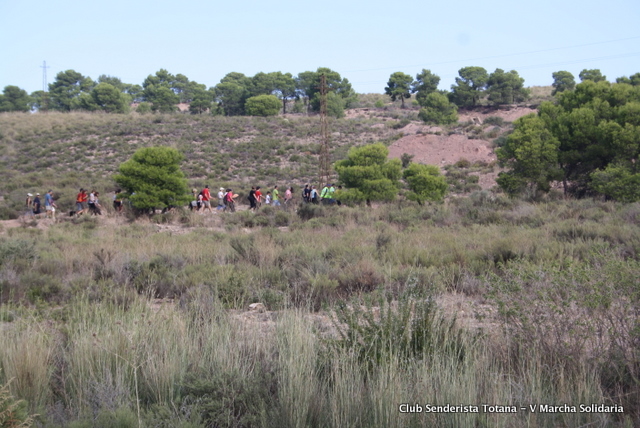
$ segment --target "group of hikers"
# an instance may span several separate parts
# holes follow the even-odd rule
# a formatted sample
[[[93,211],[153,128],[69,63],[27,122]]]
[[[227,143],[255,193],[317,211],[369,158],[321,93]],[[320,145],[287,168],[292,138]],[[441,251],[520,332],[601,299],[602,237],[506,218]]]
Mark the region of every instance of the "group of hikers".
[[[35,196],[31,193],[27,193],[25,204],[27,210],[25,214],[26,217],[36,218],[41,216],[43,214],[42,207],[42,202],[40,193],[36,193]],[[55,214],[57,206],[54,200],[53,191],[49,190],[44,196],[44,213],[47,218],[55,218]]]
[[[40,193],[36,193],[35,196],[31,193],[27,193],[25,204],[26,209],[25,218],[39,218],[43,214],[48,218],[55,219],[58,206],[55,201],[53,191],[49,190],[44,196],[44,213],[42,209],[42,202]],[[80,188],[75,200],[75,209],[70,212],[70,216],[79,216],[85,213],[93,215],[102,215],[102,206],[99,199],[100,193],[94,190],[90,192],[82,188]],[[118,212],[122,211],[123,207],[123,202],[119,195],[121,193],[121,189],[114,190],[113,203],[114,209]]]
[[[282,196],[277,185],[273,189],[263,194],[261,186],[252,186],[247,198],[250,206],[249,209],[255,211],[259,209],[263,204],[269,206],[291,206],[294,198],[294,187],[287,187]],[[326,184],[320,193],[314,185],[306,184],[302,192],[302,202],[317,204],[322,203],[328,205],[341,204],[338,197],[342,189],[341,185],[336,189],[333,184]],[[212,197],[208,184],[199,193],[196,188],[192,189],[192,193],[193,199],[189,206],[192,211],[204,213],[206,211],[213,213],[212,203],[213,195]],[[235,212],[236,208],[236,200],[239,195],[233,192],[233,189],[221,187],[217,195],[217,202],[216,211],[231,212]]]
[[[76,206],[75,213],[71,211],[71,215],[75,214],[77,216],[86,213],[93,215],[102,215],[102,206],[99,199],[100,193],[97,191],[93,190],[89,193],[81,187],[76,197]],[[121,212],[123,208],[123,202],[119,195],[123,191],[120,189],[115,189],[113,197],[113,207],[116,212]]]
[[[196,188],[192,188],[192,195],[193,199],[189,206],[190,210],[203,213],[206,211],[213,212],[211,203],[212,197],[208,184],[204,189],[199,192]],[[216,210],[225,210],[235,211],[235,200],[239,195],[234,194],[232,189],[229,188],[225,190],[225,188],[221,187],[217,195],[217,205]]]
[[[274,186],[272,190],[263,193],[261,186],[252,186],[248,194],[249,210],[257,211],[262,205],[273,206],[292,206],[294,197],[294,187],[288,187],[281,196],[278,186]],[[302,202],[306,203],[331,205],[335,204],[340,205],[339,195],[342,189],[342,185],[335,188],[333,184],[326,184],[319,193],[314,185],[306,184],[302,190]],[[80,188],[76,198],[75,210],[70,212],[71,216],[79,216],[86,213],[93,215],[102,215],[102,206],[100,202],[100,192],[93,190],[89,193],[85,188]],[[196,188],[192,189],[193,199],[189,206],[190,210],[202,213],[208,211],[213,213],[212,201],[213,197],[207,184],[199,193]],[[216,211],[235,212],[236,208],[236,201],[239,195],[233,192],[233,189],[221,187],[217,195],[217,202]],[[25,204],[27,211],[25,216],[37,218],[43,214],[40,193],[28,193]],[[54,199],[53,191],[49,190],[44,197],[44,213],[47,218],[55,219],[57,206]],[[115,189],[113,197],[113,207],[116,212],[121,212],[123,208],[123,201],[120,196],[122,189]]]

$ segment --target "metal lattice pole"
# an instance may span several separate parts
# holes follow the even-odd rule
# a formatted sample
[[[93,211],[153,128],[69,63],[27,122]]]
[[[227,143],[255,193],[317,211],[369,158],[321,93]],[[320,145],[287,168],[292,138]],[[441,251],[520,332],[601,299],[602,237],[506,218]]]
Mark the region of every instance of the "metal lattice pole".
[[[41,67],[43,70],[43,78],[42,83],[43,87],[42,102],[41,109],[46,112],[48,109],[48,93],[47,72],[47,68],[50,68],[46,65],[46,61],[43,61],[43,65]]]
[[[327,114],[327,95],[328,89],[326,83],[326,77],[323,73],[320,77],[320,118],[321,138],[320,163],[320,190],[328,183],[330,172],[329,143],[328,121]]]

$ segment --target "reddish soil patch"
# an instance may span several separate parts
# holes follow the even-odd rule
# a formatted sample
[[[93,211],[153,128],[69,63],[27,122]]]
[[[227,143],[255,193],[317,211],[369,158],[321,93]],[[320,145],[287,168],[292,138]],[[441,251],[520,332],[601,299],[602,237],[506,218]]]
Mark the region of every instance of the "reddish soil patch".
[[[418,163],[436,165],[442,168],[446,165],[453,164],[461,159],[465,159],[473,163],[479,161],[490,163],[497,160],[490,141],[469,138],[461,132],[448,135],[440,128],[420,124],[413,122],[402,129],[404,136],[393,143],[389,148],[389,158],[399,158],[405,153],[414,156],[413,161]],[[505,107],[503,108],[484,108],[471,111],[461,111],[459,117],[459,123],[472,122],[481,125],[487,117],[500,117],[506,122],[512,122],[518,118],[531,113],[536,113],[535,109],[524,107]],[[485,189],[494,186],[497,173],[492,173],[480,177],[480,186]]]
[[[400,158],[403,152],[414,156],[413,161],[419,163],[442,166],[454,163],[463,158],[471,162],[480,161],[490,162],[496,160],[493,149],[489,147],[489,142],[482,140],[470,139],[463,135],[455,134],[447,136],[443,135],[428,134],[424,135],[409,135],[401,138],[393,143],[389,148],[389,157],[394,158]]]
[[[528,114],[537,112],[537,110],[529,107],[513,106],[503,106],[505,107],[496,108],[492,107],[480,108],[469,111],[463,110],[459,111],[459,122],[462,123],[471,121],[475,118],[479,118],[482,122],[488,117],[500,117],[507,122],[512,122],[521,117]]]

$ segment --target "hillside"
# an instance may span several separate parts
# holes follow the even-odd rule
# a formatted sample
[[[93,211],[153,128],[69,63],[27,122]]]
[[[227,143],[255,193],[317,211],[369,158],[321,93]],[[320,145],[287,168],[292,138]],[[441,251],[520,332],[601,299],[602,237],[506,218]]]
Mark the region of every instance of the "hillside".
[[[103,193],[112,191],[114,185],[110,178],[120,164],[129,158],[139,146],[166,145],[178,148],[185,154],[183,169],[193,187],[200,187],[207,183],[215,187],[219,185],[234,185],[243,188],[251,184],[270,186],[276,184],[297,186],[318,181],[319,120],[317,116],[290,115],[271,118],[202,116],[184,114],[162,115],[122,115],[93,113],[0,114],[0,179],[4,183],[0,195],[4,199],[5,214],[19,209],[27,192],[45,192],[50,188],[55,189],[61,202],[70,205],[78,187],[97,188]],[[392,106],[388,108],[365,108],[350,110],[346,118],[330,121],[331,154],[333,161],[343,158],[349,147],[381,141],[389,145],[391,157],[400,157],[404,152],[414,156],[415,161],[445,167],[461,159],[488,164],[495,160],[491,141],[509,130],[512,120],[533,110],[525,108],[486,110],[462,113],[460,124],[445,129],[427,126],[417,120],[416,109],[399,110]],[[483,188],[491,187],[494,183],[490,177],[481,181]]]
[[[452,195],[441,203],[419,204],[406,199],[364,207],[303,204],[209,213],[178,209],[149,216],[107,209],[105,214],[0,221],[0,344],[0,382],[4,404],[25,399],[20,421],[37,412],[36,426],[198,427],[369,426],[410,427],[439,426],[638,426],[640,422],[637,345],[640,304],[640,205],[590,199],[564,198],[553,192],[535,202],[479,189],[493,186],[496,172],[492,149],[511,129],[512,120],[532,110],[521,108],[466,112],[461,122],[451,127],[429,127],[415,120],[416,110],[359,108],[331,123],[332,157],[339,160],[354,145],[383,140],[395,156],[437,164],[445,171]],[[110,176],[139,146],[165,144],[181,149],[186,157],[183,167],[193,186],[230,184],[239,189],[255,184],[300,184],[317,176],[318,117],[290,116],[270,119],[148,115],[0,115],[2,216],[16,215],[25,193],[55,188],[61,208],[71,206],[77,187],[94,187],[105,193],[114,188]],[[405,411],[407,403],[478,406],[478,412]],[[595,411],[532,412],[529,403],[591,405]]]

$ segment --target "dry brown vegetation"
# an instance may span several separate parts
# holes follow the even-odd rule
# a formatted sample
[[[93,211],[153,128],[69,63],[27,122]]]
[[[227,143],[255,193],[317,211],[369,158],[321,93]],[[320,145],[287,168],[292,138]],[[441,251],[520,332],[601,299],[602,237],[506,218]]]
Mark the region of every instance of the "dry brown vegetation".
[[[512,200],[498,192],[478,189],[481,177],[496,173],[494,163],[470,157],[444,165],[453,195],[442,203],[422,206],[403,200],[370,208],[301,205],[290,208],[202,215],[181,210],[142,218],[110,212],[103,216],[2,223],[0,242],[0,385],[14,379],[0,394],[0,409],[24,399],[23,419],[36,412],[35,425],[46,427],[130,427],[459,426],[632,426],[640,424],[640,357],[637,313],[640,308],[640,205],[586,200],[567,200],[554,193],[537,201]],[[4,209],[11,210],[33,186],[58,187],[70,193],[87,182],[108,188],[110,171],[140,144],[172,144],[187,152],[186,169],[192,184],[251,181],[302,183],[315,177],[316,118],[298,117],[264,119],[175,116],[67,115],[37,116],[2,115],[2,144],[6,150],[1,172],[6,188]],[[393,147],[405,131],[419,137],[413,110],[377,110],[332,123],[336,158],[350,146],[381,138]],[[620,405],[625,413],[544,413],[519,410],[522,405],[563,403]],[[495,138],[508,133],[508,123],[487,113],[481,123],[464,123],[445,130],[483,144],[495,125],[503,129]],[[400,413],[400,404],[479,405],[480,413]],[[34,169],[22,157],[42,159],[40,149],[55,157],[55,164]],[[483,412],[482,404],[514,405],[516,415]],[[75,159],[82,141],[87,141],[86,153],[104,161],[87,164]],[[225,156],[229,169],[202,160]],[[258,155],[267,161],[259,167],[245,166]],[[253,302],[262,302],[261,312],[246,311]]]

